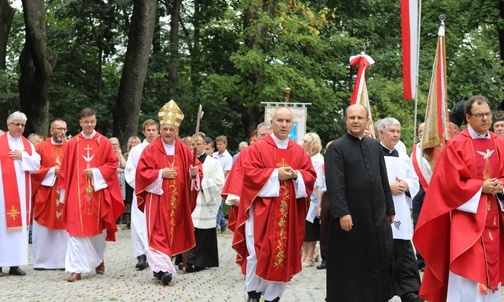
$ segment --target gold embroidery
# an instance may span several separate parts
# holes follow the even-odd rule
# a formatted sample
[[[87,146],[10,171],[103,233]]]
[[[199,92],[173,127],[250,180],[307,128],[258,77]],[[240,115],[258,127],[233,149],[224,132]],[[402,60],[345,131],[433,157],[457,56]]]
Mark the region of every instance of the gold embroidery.
[[[283,266],[285,262],[285,254],[287,239],[287,233],[288,205],[288,201],[290,197],[288,188],[285,181],[281,181],[281,188],[280,190],[282,193],[278,200],[279,204],[278,225],[278,229],[277,233],[275,237],[277,243],[273,255],[274,259],[273,268],[278,268]],[[284,158],[282,162],[277,165],[285,164]]]
[[[177,201],[179,197],[178,190],[178,182],[176,177],[172,179],[168,179],[169,183],[170,197],[169,203],[170,211],[169,216],[170,221],[169,240],[170,246],[173,246],[175,228],[176,224],[176,219]],[[167,157],[165,157],[165,163],[167,167],[173,170],[178,170],[178,167],[175,165],[176,157],[175,153],[173,156],[173,160],[170,164]]]
[[[9,209],[8,215],[14,220],[16,220],[16,217],[21,214],[20,213],[13,205],[10,211]]]
[[[491,230],[489,230],[489,236],[490,240],[494,241],[492,240],[494,240]]]
[[[85,215],[92,215],[93,213],[93,205],[92,207],[93,196],[94,188],[93,190],[92,182],[91,178],[86,178],[86,200],[84,211]],[[87,151],[87,156],[82,155],[87,164],[85,169],[89,169],[91,168],[91,164],[90,164],[94,157],[94,154],[90,156],[90,150],[94,149],[92,148],[87,143],[87,147],[84,148],[85,151]]]
[[[290,165],[285,161],[285,157],[284,159],[283,157],[279,163],[277,163],[277,167],[287,167]]]
[[[170,246],[173,245],[174,236],[175,228],[176,220],[175,222],[176,214],[178,194],[177,186],[178,188],[178,183],[176,179],[172,179],[174,180],[171,180],[170,188],[171,192],[170,204],[171,208],[170,215],[170,237],[169,235],[170,241]]]

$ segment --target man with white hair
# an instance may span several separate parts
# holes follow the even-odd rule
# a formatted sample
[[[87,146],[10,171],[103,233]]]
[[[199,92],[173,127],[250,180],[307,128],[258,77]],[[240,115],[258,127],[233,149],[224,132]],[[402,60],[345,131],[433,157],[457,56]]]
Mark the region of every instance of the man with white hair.
[[[203,176],[201,163],[197,160],[193,163],[193,155],[189,147],[179,141],[179,127],[184,117],[182,111],[172,99],[163,106],[158,114],[161,136],[144,149],[138,162],[135,178],[135,187],[139,209],[145,213],[147,226],[148,244],[146,255],[149,265],[155,276],[165,285],[169,284],[176,270],[172,262],[171,257],[189,250],[195,245],[194,230],[191,214],[196,205],[196,200]]]
[[[397,150],[395,147],[400,139],[401,131],[401,124],[397,119],[388,117],[382,120],[378,128],[378,133],[382,147],[382,152],[384,156],[393,201],[396,214],[392,226],[393,241],[392,266],[392,285],[391,290],[394,295],[399,295],[402,302],[420,302],[424,300],[418,296],[420,285],[420,278],[416,263],[416,259],[411,241],[413,234],[413,225],[411,217],[412,199],[417,193],[419,189],[418,177],[415,173],[411,160],[406,153]]]
[[[242,151],[247,147],[248,147],[248,143],[245,141],[243,141],[239,143],[238,149],[239,153],[238,151],[237,153],[233,155],[232,160],[233,158],[233,164],[235,163],[237,159],[241,152]]]
[[[27,139],[22,136],[26,125],[27,118],[24,113],[17,111],[9,116],[7,120],[8,132],[4,135],[0,136],[0,243],[0,277],[4,275],[2,271],[2,267],[10,266],[9,275],[27,275],[24,271],[19,268],[19,265],[28,265],[28,227],[30,223],[31,201],[31,178],[30,174],[39,170],[40,166],[40,156],[35,152],[35,148]]]

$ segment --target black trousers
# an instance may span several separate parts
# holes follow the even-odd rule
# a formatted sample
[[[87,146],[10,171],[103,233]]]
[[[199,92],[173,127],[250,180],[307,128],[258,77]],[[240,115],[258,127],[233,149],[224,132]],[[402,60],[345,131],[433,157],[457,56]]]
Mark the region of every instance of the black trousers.
[[[420,287],[420,276],[417,267],[415,254],[410,240],[406,240],[394,239],[393,242],[392,269],[392,285],[391,289],[395,292],[391,294],[401,296],[411,292],[418,294]]]
[[[327,256],[328,237],[330,220],[332,215],[330,206],[328,196],[326,192],[324,192],[322,198],[321,203],[320,226],[320,236],[319,240],[320,244],[320,251],[322,262],[326,262]]]

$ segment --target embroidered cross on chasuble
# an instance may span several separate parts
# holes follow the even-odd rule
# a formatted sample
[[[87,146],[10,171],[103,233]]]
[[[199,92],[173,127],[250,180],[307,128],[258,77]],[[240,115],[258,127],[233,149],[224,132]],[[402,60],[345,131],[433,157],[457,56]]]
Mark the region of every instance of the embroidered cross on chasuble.
[[[101,154],[100,150],[99,143],[96,139],[82,139],[77,136],[77,146],[76,150],[78,163],[77,168],[77,175],[79,182],[77,189],[77,193],[79,197],[78,203],[81,220],[81,229],[85,229],[85,226],[93,226],[93,229],[99,230],[102,229],[100,214],[103,198],[103,190],[95,191],[93,185],[92,179],[90,178],[83,177],[84,169],[95,168],[99,166]]]
[[[486,201],[486,218],[483,233],[481,238],[485,255],[487,272],[487,283],[489,288],[493,291],[497,290],[497,285],[499,281],[499,262],[500,246],[499,229],[500,220],[499,222],[500,207],[495,196],[491,194],[486,194],[482,193],[481,203]],[[477,178],[485,180],[490,178],[494,178],[498,175],[499,169],[499,159],[495,151],[496,149],[494,140],[483,139],[472,140],[475,153],[474,154],[476,160]],[[479,283],[479,287],[487,287]],[[482,289],[483,292],[487,289]]]
[[[176,177],[172,179],[166,179],[163,182],[163,190],[167,196],[168,204],[170,225],[168,237],[171,246],[173,245],[175,228],[177,222],[176,220],[179,215],[176,215],[177,207],[177,202],[179,199],[179,185],[178,178]],[[180,170],[179,169],[176,155],[165,155],[165,163],[166,167],[176,171]]]
[[[8,135],[2,135],[0,138],[0,163],[2,176],[4,196],[3,197],[5,205],[7,228],[8,231],[21,231],[22,226],[21,203],[25,203],[26,213],[26,219],[27,225],[29,224],[30,212],[30,200],[31,196],[30,192],[30,176],[29,172],[19,171],[23,174],[22,181],[24,181],[24,196],[20,196],[19,188],[17,180],[15,165],[20,163],[15,162],[9,155],[10,150],[8,140]],[[32,150],[29,141],[23,138],[22,139],[23,148],[30,156]]]
[[[274,217],[269,217],[274,220],[272,244],[273,250],[272,260],[269,265],[269,276],[274,280],[281,280],[285,269],[287,253],[287,240],[289,232],[289,211],[290,199],[292,198],[293,188],[292,180],[289,179],[280,181],[280,188],[279,195],[276,199],[273,212]],[[290,166],[290,157],[289,150],[276,148],[276,162],[277,168]]]

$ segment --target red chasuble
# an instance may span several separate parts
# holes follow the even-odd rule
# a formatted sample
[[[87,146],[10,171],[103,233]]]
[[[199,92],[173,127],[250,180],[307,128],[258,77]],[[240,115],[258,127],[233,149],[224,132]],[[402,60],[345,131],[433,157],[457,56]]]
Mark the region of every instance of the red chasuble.
[[[414,243],[419,252],[425,259],[427,264],[419,295],[431,302],[446,301],[449,270],[461,276],[479,283],[480,291],[495,289],[498,282],[504,282],[504,245],[502,223],[504,216],[494,195],[482,193],[476,214],[456,210],[480,190],[485,179],[497,178],[504,183],[504,140],[493,133],[489,132],[491,139],[472,139],[466,129],[449,141],[440,158],[436,167],[426,195],[413,238]]]
[[[97,131],[93,139],[85,139],[81,133],[71,139],[68,143],[68,148],[63,159],[59,175],[58,188],[66,190],[63,211],[63,220],[70,235],[80,237],[91,237],[102,233],[106,228],[108,241],[115,241],[115,234],[117,230],[116,221],[125,210],[117,173],[118,159],[108,139]],[[95,192],[90,179],[86,179],[83,174],[85,168],[98,168],[109,187]]]
[[[66,151],[67,147],[67,142],[65,141],[60,145],[53,145],[50,137],[43,142],[36,146],[36,151],[41,157],[41,164],[40,170],[32,174],[32,190],[34,205],[34,219],[41,225],[53,230],[65,230],[66,228],[62,218],[63,204],[59,202],[60,195],[57,186],[57,178],[54,186],[50,187],[40,185],[51,168],[62,164],[63,155]]]
[[[8,135],[6,134],[0,136],[0,163],[3,183],[4,193],[3,199],[5,203],[7,228],[8,231],[20,231],[22,226],[21,211],[21,202],[26,203],[26,213],[27,215],[26,220],[29,225],[31,219],[30,208],[30,176],[29,172],[24,172],[25,188],[25,194],[26,198],[25,200],[21,200],[19,195],[16,175],[16,171],[14,165],[14,160],[9,155],[10,150],[8,140]],[[32,151],[32,145],[27,139],[21,136],[24,149],[31,157]]]
[[[245,223],[248,219],[249,211],[252,204],[254,205],[254,238],[257,260],[256,275],[265,280],[280,282],[289,282],[293,275],[301,271],[301,249],[305,232],[305,220],[309,206],[309,197],[312,192],[316,178],[316,174],[310,158],[302,147],[290,140],[287,149],[283,150],[277,148],[275,142],[268,136],[253,144],[245,154],[241,154],[243,169],[243,186],[233,240],[233,247],[238,253],[236,261],[242,267],[242,273],[246,274],[246,258],[248,254],[245,239]],[[306,186],[307,197],[296,199],[294,186],[292,180],[280,181],[280,196],[275,198],[257,197],[275,169],[284,166],[290,166],[301,173]]]
[[[191,179],[189,175],[189,170],[193,158],[191,150],[182,143],[175,143],[175,154],[170,156],[166,154],[162,140],[160,137],[144,149],[138,163],[136,173],[135,186],[139,209],[145,212],[147,224],[149,247],[170,257],[188,250],[195,246],[194,229],[191,214],[195,207],[198,191],[194,189],[189,202],[189,191],[191,184]],[[163,179],[162,185],[163,195],[157,195],[145,191],[159,177],[159,171],[166,167],[172,167],[178,171],[177,177],[173,179]],[[200,172],[199,177],[203,180],[202,164],[196,160]]]
[[[246,152],[248,151],[248,147],[240,152],[240,154],[237,159],[233,165],[231,170],[227,178],[222,191],[221,196],[225,201],[230,193],[231,194],[241,197],[241,193],[243,185],[243,170],[242,159],[246,158]],[[235,231],[236,221],[238,213],[238,206],[231,205],[230,207],[228,223],[228,228],[234,232]]]

